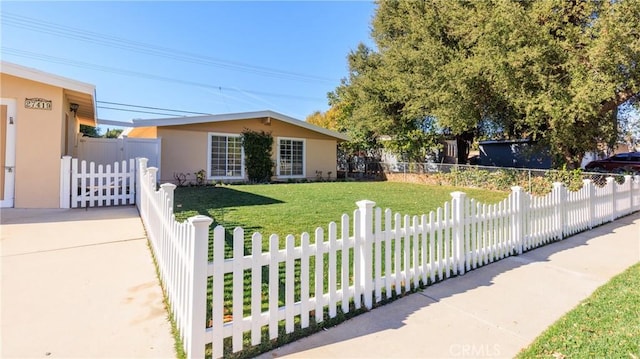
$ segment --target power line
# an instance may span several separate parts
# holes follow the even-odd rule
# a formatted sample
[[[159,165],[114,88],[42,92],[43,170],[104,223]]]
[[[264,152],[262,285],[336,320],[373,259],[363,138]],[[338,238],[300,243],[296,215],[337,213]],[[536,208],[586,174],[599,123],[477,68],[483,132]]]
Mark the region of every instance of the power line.
[[[3,24],[23,29],[82,41],[109,47],[115,48],[192,63],[223,68],[231,70],[284,79],[318,82],[335,83],[335,79],[281,70],[267,67],[257,66],[239,62],[229,61],[207,56],[130,40],[113,36],[70,27],[5,12],[0,12],[0,17]]]
[[[285,94],[247,90],[207,84],[149,74],[133,71],[120,69],[82,62],[75,60],[63,58],[5,47],[1,47],[2,53],[10,54],[15,56],[29,58],[52,63],[56,63],[69,66],[89,69],[118,74],[121,75],[175,83],[191,86],[220,90],[230,91],[242,93],[247,93],[261,96],[285,98],[306,101],[318,101],[322,99],[309,97]]]
[[[175,114],[157,113],[159,112],[143,111],[139,110],[125,109],[111,107],[105,106],[97,106],[97,108],[102,109],[107,109],[120,111],[129,112],[142,113],[159,115],[175,117],[177,116]]]
[[[111,105],[124,106],[138,108],[157,110],[174,112],[179,113],[183,113],[199,115],[212,115],[209,113],[194,112],[190,111],[178,110],[162,108],[146,106],[129,104],[120,103],[116,102],[102,101],[95,101],[98,103],[106,104]],[[104,107],[98,106],[100,108],[106,108],[108,107]],[[121,110],[126,111],[126,108]],[[113,109],[117,109],[115,108],[110,108]],[[136,111],[131,111],[134,112]]]

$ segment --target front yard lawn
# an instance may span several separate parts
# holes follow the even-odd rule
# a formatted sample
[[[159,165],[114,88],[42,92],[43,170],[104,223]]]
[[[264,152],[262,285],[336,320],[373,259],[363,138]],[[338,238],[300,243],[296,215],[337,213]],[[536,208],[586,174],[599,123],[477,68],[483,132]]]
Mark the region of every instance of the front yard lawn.
[[[291,234],[299,237],[302,232],[313,233],[317,227],[327,228],[328,223],[333,221],[339,224],[341,214],[346,213],[351,217],[358,201],[366,199],[376,202],[376,206],[403,214],[420,215],[436,209],[451,199],[450,193],[456,191],[466,192],[468,196],[484,203],[495,203],[505,198],[509,193],[486,190],[404,183],[384,182],[322,182],[317,183],[251,185],[234,185],[211,187],[178,187],[175,192],[175,206],[176,219],[181,221],[198,214],[209,216],[214,219],[214,225],[222,225],[229,231],[238,226],[245,228],[245,235],[249,236],[254,232],[259,232],[266,238],[272,234],[278,234],[282,244],[286,235]]]

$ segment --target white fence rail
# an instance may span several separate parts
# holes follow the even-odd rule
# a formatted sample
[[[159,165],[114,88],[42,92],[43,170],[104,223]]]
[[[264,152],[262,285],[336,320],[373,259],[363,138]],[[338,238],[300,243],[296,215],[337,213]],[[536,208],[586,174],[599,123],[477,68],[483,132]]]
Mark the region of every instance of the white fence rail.
[[[597,187],[587,179],[579,192],[568,192],[561,183],[554,184],[553,191],[544,197],[533,197],[516,186],[504,201],[490,205],[478,203],[461,192],[452,192],[452,200],[437,210],[420,216],[405,216],[375,207],[374,201],[360,201],[352,216],[343,215],[339,225],[330,222],[326,230],[317,227],[312,238],[307,232],[298,237],[287,235],[285,248],[280,248],[278,235],[268,237],[268,251],[263,251],[263,236],[253,233],[250,252],[245,250],[245,236],[243,228],[235,228],[232,237],[232,254],[224,255],[228,245],[224,227],[218,226],[213,230],[213,261],[208,262],[210,217],[197,216],[181,223],[176,222],[173,213],[173,184],[164,184],[156,191],[155,168],[147,168],[145,160],[139,162],[139,207],[171,306],[188,358],[199,358],[205,356],[205,344],[212,344],[212,356],[216,358],[224,355],[224,338],[231,338],[231,351],[235,352],[279,336],[281,324],[287,333],[336,316],[339,310],[344,313],[364,307],[369,308],[381,301],[403,292],[457,275],[497,260],[526,251],[640,210],[640,176],[626,176],[622,186],[609,179],[604,187]],[[250,345],[243,342],[244,333],[250,333]],[[207,288],[211,283],[212,297],[207,300]],[[207,313],[211,314],[210,324],[206,324]]]
[[[93,162],[88,163],[69,156],[64,156],[61,161],[61,183],[60,208],[71,208],[105,206],[126,205],[135,203],[135,189],[136,173],[135,160],[123,161],[105,165],[97,165]]]

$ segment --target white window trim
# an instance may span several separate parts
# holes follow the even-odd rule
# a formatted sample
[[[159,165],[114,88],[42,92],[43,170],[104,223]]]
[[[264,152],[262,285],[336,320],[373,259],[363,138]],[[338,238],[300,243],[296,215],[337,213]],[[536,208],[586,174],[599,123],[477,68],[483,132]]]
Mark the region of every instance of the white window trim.
[[[294,179],[295,178],[306,178],[306,171],[307,161],[306,150],[307,148],[306,143],[306,139],[302,138],[286,137],[277,137],[276,140],[277,140],[276,144],[277,148],[276,161],[276,174],[278,178],[286,179],[290,178]],[[280,175],[281,170],[280,151],[280,144],[281,140],[289,140],[298,141],[302,142],[303,146],[302,161],[302,175]]]
[[[231,137],[239,138],[242,136],[238,134],[225,133],[213,132],[209,132],[207,139],[207,180],[245,180],[245,157],[244,148],[245,147],[241,146],[241,176],[210,176],[211,172],[211,156],[212,136]]]

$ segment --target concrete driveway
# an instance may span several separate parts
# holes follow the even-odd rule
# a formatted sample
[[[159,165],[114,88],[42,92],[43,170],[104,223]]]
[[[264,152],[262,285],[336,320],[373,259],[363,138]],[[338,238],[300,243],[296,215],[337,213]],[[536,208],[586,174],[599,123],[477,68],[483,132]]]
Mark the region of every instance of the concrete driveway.
[[[1,358],[60,358],[81,357],[88,358],[175,358],[174,342],[161,291],[143,227],[136,208],[132,206],[65,210],[1,209],[1,293],[0,316]]]

